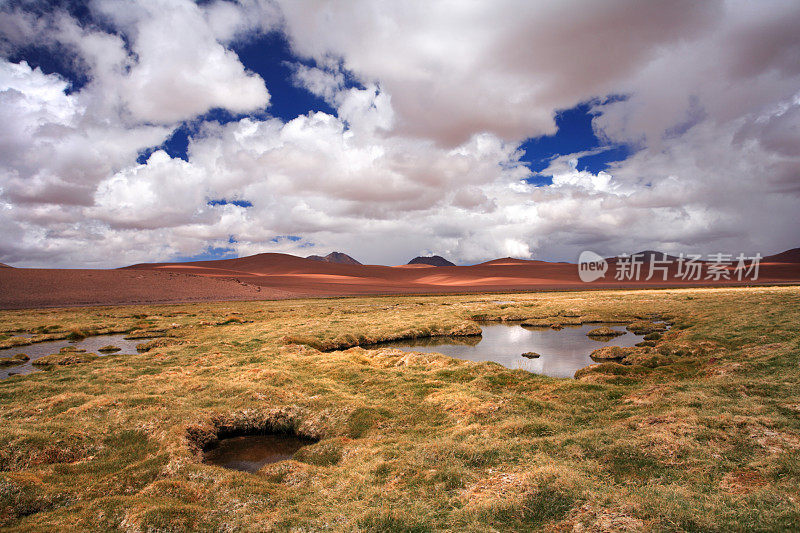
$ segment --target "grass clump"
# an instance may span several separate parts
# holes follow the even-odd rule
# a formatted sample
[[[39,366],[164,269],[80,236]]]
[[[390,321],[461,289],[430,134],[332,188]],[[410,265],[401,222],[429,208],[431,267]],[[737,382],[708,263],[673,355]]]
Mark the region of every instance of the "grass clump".
[[[33,361],[32,365],[38,367],[44,367],[65,366],[91,362],[99,358],[98,354],[88,353],[82,350],[78,351],[74,350],[69,350],[41,357]]]
[[[66,337],[66,339],[73,341],[77,341],[85,339],[89,334],[88,332],[80,329],[75,328],[70,330]]]
[[[314,444],[304,447],[297,451],[294,455],[295,460],[319,466],[329,466],[334,465],[340,462],[342,458],[344,443],[341,439],[327,439]]]
[[[604,327],[597,328],[590,330],[586,335],[593,338],[608,339],[619,336],[625,334],[625,332],[620,331],[604,326]]]
[[[626,327],[630,332],[636,335],[645,335],[658,332],[664,332],[667,328],[667,324],[662,322],[657,323],[655,322],[641,320],[633,322]]]
[[[550,481],[525,494],[521,506],[521,521],[530,526],[539,526],[546,522],[562,520],[578,501],[575,493]]]
[[[172,338],[159,338],[154,340],[143,343],[136,344],[136,350],[139,352],[147,352],[155,348],[160,348],[178,345],[182,343],[180,340]]]
[[[113,345],[107,345],[102,347],[98,348],[98,352],[103,353],[115,353],[121,351],[121,348],[118,347]]]
[[[624,358],[632,352],[630,350],[622,347],[612,346],[605,346],[591,351],[590,357],[594,360],[604,361],[607,360],[616,360]]]
[[[163,336],[166,330],[160,329],[134,329],[126,334],[124,338],[126,340],[132,340],[147,339],[158,338]]]
[[[4,367],[17,366],[26,362],[30,359],[29,356],[23,353],[19,353],[9,357],[4,357],[0,358],[0,367]]]

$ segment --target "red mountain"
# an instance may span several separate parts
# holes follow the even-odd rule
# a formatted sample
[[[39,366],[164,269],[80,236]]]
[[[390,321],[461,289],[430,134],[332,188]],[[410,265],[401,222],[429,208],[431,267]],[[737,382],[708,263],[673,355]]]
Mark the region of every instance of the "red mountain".
[[[764,257],[762,261],[766,263],[800,263],[800,248],[794,248],[775,255]]]
[[[307,259],[332,263],[348,264],[355,265],[360,265],[363,264],[346,254],[339,252],[334,251],[329,254],[325,256],[313,255],[307,257]]]

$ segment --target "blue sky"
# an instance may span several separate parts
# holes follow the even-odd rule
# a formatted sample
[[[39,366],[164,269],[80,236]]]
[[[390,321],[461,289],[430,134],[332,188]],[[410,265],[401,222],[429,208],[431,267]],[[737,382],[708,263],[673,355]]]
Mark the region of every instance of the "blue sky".
[[[596,114],[591,110],[597,101],[580,103],[573,108],[557,111],[555,118],[557,133],[550,136],[541,136],[528,139],[520,145],[525,154],[522,158],[535,175],[525,181],[538,185],[552,185],[552,176],[540,173],[548,168],[552,159],[558,156],[596,150],[596,153],[578,158],[577,170],[581,171],[586,170],[595,174],[607,169],[611,163],[624,160],[633,152],[632,148],[625,144],[604,145],[592,127],[592,120]]]

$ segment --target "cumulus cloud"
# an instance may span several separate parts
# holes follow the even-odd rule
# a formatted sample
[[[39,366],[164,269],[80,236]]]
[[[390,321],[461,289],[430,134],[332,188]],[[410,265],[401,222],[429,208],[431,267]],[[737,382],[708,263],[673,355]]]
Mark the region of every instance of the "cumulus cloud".
[[[0,134],[0,159],[2,163],[2,190],[7,198],[18,203],[45,203],[71,205],[86,205],[90,203],[95,186],[109,175],[135,158],[141,148],[161,143],[169,133],[169,128],[144,125],[128,127],[121,124],[103,123],[88,116],[88,105],[81,94],[65,95],[69,83],[55,75],[47,75],[23,62],[16,64],[0,60],[0,113],[5,119],[5,126]]]
[[[77,87],[57,74],[46,74],[23,61],[16,63],[0,58],[0,113],[6,126],[0,134],[0,188],[9,225],[26,238],[9,239],[0,246],[0,254],[15,261],[38,257],[61,241],[55,260],[74,264],[91,261],[109,264],[111,257],[103,246],[96,251],[102,257],[85,257],[85,239],[102,234],[106,242],[125,241],[108,232],[104,218],[86,220],[109,209],[108,204],[93,206],[98,188],[112,176],[129,176],[128,192],[135,190],[136,158],[142,150],[162,144],[181,121],[190,120],[216,107],[239,113],[263,110],[269,103],[269,94],[261,77],[247,71],[227,45],[252,33],[269,31],[280,21],[274,5],[252,1],[232,2],[215,1],[200,6],[188,0],[123,2],[115,0],[95,0],[87,5],[101,25],[76,20],[64,10],[45,11],[35,3],[2,4],[0,51],[5,55],[33,46],[47,49],[80,72],[85,83]],[[121,203],[120,213],[137,208]]]
[[[72,52],[89,77],[89,86],[84,89],[88,101],[103,114],[117,113],[123,121],[135,123],[170,124],[189,119],[215,108],[224,108],[240,114],[268,106],[269,94],[262,79],[244,68],[236,54],[224,45],[246,33],[270,31],[278,22],[278,14],[268,5],[258,10],[259,4],[252,3],[237,4],[219,1],[201,7],[190,0],[140,0],[133,2],[118,0],[95,0],[89,4],[95,16],[113,29],[114,33],[78,21],[64,11],[36,16],[21,10],[5,14],[4,33],[9,41],[18,45],[34,43]]]
[[[433,138],[449,146],[463,142],[476,132],[490,132],[510,141],[554,133],[553,110],[575,106],[577,102],[617,91],[619,79],[646,66],[660,50],[702,33],[717,24],[722,6],[720,2],[610,0],[606,2],[521,2],[512,0],[464,4],[384,1],[320,2],[312,0],[279,1],[285,15],[288,33],[297,52],[322,62],[341,57],[342,65],[366,82],[379,82],[392,96],[401,131]]]
[[[123,104],[134,120],[155,123],[171,123],[191,118],[216,107],[239,113],[266,107],[269,101],[269,94],[262,79],[253,73],[247,72],[235,53],[218,42],[230,39],[245,29],[240,28],[247,13],[237,12],[234,4],[217,2],[209,5],[210,14],[193,2],[169,0],[143,0],[133,3],[116,0],[97,1],[98,9],[132,39],[131,48],[136,57],[129,69],[119,70],[110,76],[101,78],[101,84],[109,93],[120,97]],[[110,69],[104,69],[99,75],[108,74]],[[220,28],[219,20],[225,20],[225,25]]]
[[[574,260],[583,248],[607,254],[657,247],[668,252],[772,252],[796,246],[796,205],[800,191],[800,37],[800,7],[792,1],[741,2],[635,1],[532,3],[507,0],[489,4],[406,2],[217,1],[199,4],[185,0],[95,0],[88,5],[104,25],[87,25],[62,12],[34,15],[23,8],[8,11],[0,26],[5,37],[4,54],[27,44],[64,47],[89,80],[75,91],[66,79],[9,60],[0,61],[0,113],[8,127],[0,135],[0,221],[7,230],[0,241],[0,261],[21,265],[118,265],[197,254],[208,246],[229,247],[241,255],[276,250],[305,255],[339,249],[367,262],[401,263],[422,252],[438,253],[466,263],[507,256]],[[554,184],[537,188],[523,181],[532,174],[522,161],[521,140],[555,132],[554,112],[594,99],[594,131],[603,142],[629,144],[634,155],[598,173],[578,169],[582,153],[556,156],[544,172]],[[261,114],[270,102],[269,86],[240,62],[230,45],[281,28],[302,60],[293,65],[293,83],[324,99],[336,113],[313,112],[284,121]],[[249,116],[224,124],[206,122],[190,140],[187,162],[156,150],[141,164],[135,160],[142,149],[160,145],[181,121],[195,119],[216,106]],[[246,200],[252,206],[212,204],[220,198]]]
[[[214,208],[203,204],[207,198],[226,196],[246,199],[253,207],[236,209],[242,215],[237,226],[215,226],[217,240],[235,233],[238,250],[256,250],[277,235],[301,235],[305,238],[293,243],[294,251],[319,241],[327,247],[339,245],[372,261],[384,260],[387,243],[403,242],[390,256],[397,261],[408,253],[416,253],[420,242],[437,242],[443,233],[457,236],[462,229],[457,217],[476,216],[473,224],[482,225],[480,212],[501,221],[506,216],[496,211],[491,199],[499,193],[517,195],[513,188],[529,171],[519,163],[516,146],[482,134],[454,150],[438,148],[431,141],[400,137],[383,138],[369,129],[347,129],[343,119],[323,113],[315,113],[283,123],[276,119],[260,121],[247,118],[225,125],[211,125],[189,145],[189,163],[156,152],[145,164],[107,179],[97,190],[95,216],[113,227],[135,225],[139,228],[193,225],[217,216]],[[352,240],[355,231],[362,243],[356,247]],[[379,244],[378,251],[370,249],[367,243]],[[380,113],[371,103],[364,106]],[[506,250],[504,245],[491,250]]]

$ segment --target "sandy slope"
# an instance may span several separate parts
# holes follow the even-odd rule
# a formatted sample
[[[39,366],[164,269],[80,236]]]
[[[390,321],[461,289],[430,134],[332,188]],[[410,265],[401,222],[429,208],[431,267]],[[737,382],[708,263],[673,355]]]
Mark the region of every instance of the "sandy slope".
[[[75,305],[157,303],[223,300],[229,299],[244,300],[281,298],[292,296],[283,291],[244,284],[232,279],[215,279],[165,271],[129,270],[78,270],[3,268],[0,277],[0,308],[7,309]]]
[[[589,284],[580,282],[575,264],[503,258],[471,266],[396,266],[339,264],[312,260],[284,254],[269,253],[234,259],[185,263],[157,263],[136,265],[116,270],[73,270],[0,268],[0,308],[38,307],[45,306],[233,300],[371,294],[396,294],[602,288],[707,285],[731,285],[737,282],[686,282],[676,278],[674,266],[665,282],[658,276],[650,281],[615,281],[613,262],[606,278]],[[789,252],[768,258],[769,262],[762,263],[759,284],[800,282],[800,262],[775,262],[773,258],[787,260],[795,256]]]
[[[552,289],[599,287],[684,285],[688,284],[675,278],[675,267],[671,271],[667,281],[656,279],[635,283],[614,281],[614,270],[607,273],[607,278],[587,285],[579,280],[576,264],[560,263],[503,258],[471,266],[445,266],[441,267],[405,265],[393,267],[378,265],[350,265],[319,262],[284,254],[260,254],[243,258],[178,264],[169,263],[134,265],[128,270],[150,270],[191,273],[209,277],[234,277],[248,284],[284,290],[303,296],[391,293],[423,293]],[[800,280],[800,264],[763,264],[759,282],[783,282]]]

